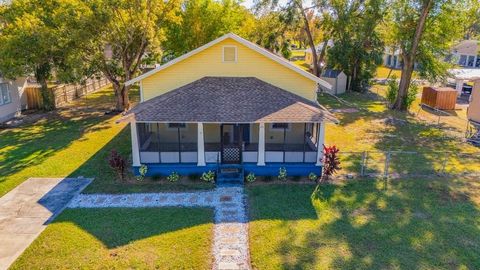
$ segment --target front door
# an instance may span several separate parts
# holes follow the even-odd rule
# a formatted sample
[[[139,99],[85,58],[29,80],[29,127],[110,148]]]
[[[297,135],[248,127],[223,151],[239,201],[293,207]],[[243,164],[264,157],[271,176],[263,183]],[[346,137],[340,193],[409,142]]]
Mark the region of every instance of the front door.
[[[242,127],[237,124],[222,124],[220,128],[221,136],[221,162],[224,164],[240,164],[242,159]]]

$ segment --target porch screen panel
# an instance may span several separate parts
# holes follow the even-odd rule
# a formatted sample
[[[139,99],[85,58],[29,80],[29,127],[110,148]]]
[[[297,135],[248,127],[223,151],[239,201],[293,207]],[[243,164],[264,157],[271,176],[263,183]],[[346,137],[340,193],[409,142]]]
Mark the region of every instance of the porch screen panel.
[[[178,128],[179,134],[178,139],[179,137],[180,161],[182,163],[197,163],[197,153],[198,129],[198,125],[195,123],[188,123],[190,124],[185,124],[184,128]]]
[[[304,145],[305,137],[304,138],[305,130],[305,124],[301,123],[293,123],[289,125],[289,128],[285,129],[285,133],[284,152],[284,162],[291,163],[299,163],[303,162]]]
[[[158,128],[157,124],[153,123],[137,123],[137,130],[139,143],[140,159],[140,163],[159,163],[159,153],[158,132]]]
[[[305,157],[304,162],[308,163],[312,163],[316,162],[317,148],[319,129],[319,124],[315,123],[308,123],[306,124],[305,145]]]
[[[179,129],[183,128],[180,123],[160,123],[159,126],[160,131],[159,133],[160,151],[160,155],[161,163],[180,163],[180,142]]]

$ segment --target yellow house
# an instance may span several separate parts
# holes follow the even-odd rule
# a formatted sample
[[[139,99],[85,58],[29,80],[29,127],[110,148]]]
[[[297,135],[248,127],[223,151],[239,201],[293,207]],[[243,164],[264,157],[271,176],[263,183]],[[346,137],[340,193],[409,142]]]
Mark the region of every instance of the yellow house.
[[[331,89],[328,83],[298,68],[286,60],[234,34],[230,33],[127,82],[127,86],[138,83],[140,87],[141,102],[122,119],[131,123],[133,168],[137,171],[142,164],[147,165],[149,174],[160,174],[167,175],[173,172],[181,174],[196,174],[211,170],[218,172],[217,182],[228,181],[234,182],[243,181],[244,172],[259,175],[278,175],[279,168],[286,168],[288,175],[307,175],[311,172],[320,174],[321,162],[326,122],[336,122],[335,117],[316,102],[316,92],[319,87]]]

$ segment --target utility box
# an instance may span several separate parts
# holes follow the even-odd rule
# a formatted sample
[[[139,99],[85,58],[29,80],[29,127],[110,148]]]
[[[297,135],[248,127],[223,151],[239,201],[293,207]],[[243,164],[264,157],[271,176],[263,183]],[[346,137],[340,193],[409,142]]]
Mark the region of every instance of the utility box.
[[[454,110],[455,108],[457,97],[457,92],[455,89],[448,87],[424,87],[422,93],[421,103],[433,108],[441,110]]]

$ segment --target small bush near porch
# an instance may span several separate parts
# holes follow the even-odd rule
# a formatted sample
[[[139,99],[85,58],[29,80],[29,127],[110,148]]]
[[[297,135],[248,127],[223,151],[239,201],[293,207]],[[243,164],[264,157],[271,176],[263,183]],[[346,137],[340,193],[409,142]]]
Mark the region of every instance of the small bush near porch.
[[[13,265],[10,269],[211,269],[211,252],[213,224],[213,211],[209,209],[163,208],[149,208],[147,209],[69,209],[65,211],[50,225],[44,231]]]
[[[443,178],[435,180],[417,179],[394,180],[387,182],[380,180],[364,180],[335,185],[323,185],[315,192],[315,187],[310,185],[273,185],[248,187],[248,192],[251,218],[250,227],[250,242],[252,266],[257,269],[480,269],[480,257],[478,253],[480,246],[480,185],[476,179],[448,179]]]

